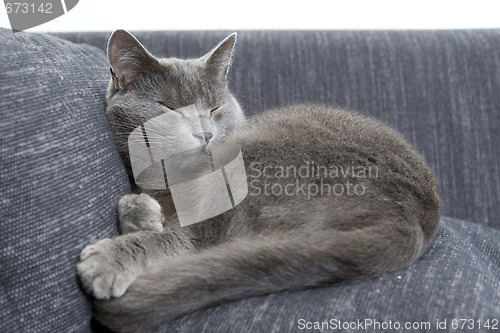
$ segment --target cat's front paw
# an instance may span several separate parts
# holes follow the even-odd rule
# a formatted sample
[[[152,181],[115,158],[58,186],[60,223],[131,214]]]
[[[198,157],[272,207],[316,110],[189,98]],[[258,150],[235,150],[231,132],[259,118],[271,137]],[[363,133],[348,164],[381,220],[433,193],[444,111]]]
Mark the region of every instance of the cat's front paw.
[[[158,202],[147,194],[130,194],[122,197],[119,202],[118,207],[120,229],[123,234],[133,232],[146,230],[150,231],[161,232],[163,231],[163,215],[161,211],[161,207]]]
[[[114,256],[115,252],[115,245],[113,239],[104,239],[95,244],[89,245],[82,250],[79,263],[77,265],[77,272],[81,282],[86,291],[98,299],[108,299],[122,296],[138,274],[131,267]]]

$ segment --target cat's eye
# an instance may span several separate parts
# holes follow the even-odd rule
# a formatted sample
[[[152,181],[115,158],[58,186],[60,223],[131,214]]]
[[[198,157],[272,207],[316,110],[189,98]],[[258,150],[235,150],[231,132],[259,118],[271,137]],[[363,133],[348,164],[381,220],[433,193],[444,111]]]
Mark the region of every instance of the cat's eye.
[[[215,116],[219,113],[217,112],[220,108],[220,106],[219,106],[215,108],[210,111],[210,116],[214,117]]]
[[[159,104],[171,110],[175,110],[175,108],[167,104],[162,101],[158,101],[158,105]]]

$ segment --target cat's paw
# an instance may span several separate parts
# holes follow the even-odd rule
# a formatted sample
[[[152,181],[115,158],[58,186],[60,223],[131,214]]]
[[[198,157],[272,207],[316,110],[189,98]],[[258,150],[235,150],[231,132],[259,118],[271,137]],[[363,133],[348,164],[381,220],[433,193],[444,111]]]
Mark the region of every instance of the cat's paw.
[[[114,257],[115,251],[114,239],[104,239],[95,244],[89,245],[83,249],[80,255],[80,260],[77,265],[77,272],[81,282],[86,291],[98,299],[105,299],[116,298],[122,296],[138,274],[132,270],[130,266]]]
[[[163,231],[163,215],[161,211],[161,207],[158,202],[147,194],[130,194],[122,197],[119,202],[118,208],[120,227],[122,234],[133,232],[146,230],[150,231],[161,232]]]

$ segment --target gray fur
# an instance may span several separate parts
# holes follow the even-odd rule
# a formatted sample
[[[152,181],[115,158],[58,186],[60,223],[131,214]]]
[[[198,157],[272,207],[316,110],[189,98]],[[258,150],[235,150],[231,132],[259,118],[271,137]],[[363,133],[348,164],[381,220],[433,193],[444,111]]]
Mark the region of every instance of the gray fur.
[[[109,87],[107,115],[119,149],[128,170],[130,166],[126,137],[135,127],[160,114],[194,103],[214,135],[208,145],[209,149],[223,152],[229,143],[241,146],[247,171],[250,192],[247,198],[232,210],[201,223],[180,228],[169,191],[142,191],[136,187],[133,194],[123,197],[119,204],[120,225],[123,235],[101,241],[84,249],[77,267],[82,284],[95,298],[95,316],[102,323],[119,332],[145,332],[187,313],[227,301],[268,293],[312,287],[376,276],[410,265],[427,249],[438,225],[440,202],[435,190],[435,179],[420,156],[395,132],[378,122],[354,113],[317,105],[301,105],[272,110],[245,121],[240,107],[227,88],[226,77],[236,36],[232,35],[205,56],[196,60],[157,59],[145,51],[136,39],[124,31],[116,31],[110,39],[108,50],[114,76]],[[280,174],[280,166],[292,171],[312,164],[340,170],[337,176],[319,171],[300,178],[301,184],[340,188],[350,183],[351,193],[333,194],[296,191],[289,195],[265,192],[264,182],[283,187],[295,183],[297,176]],[[189,129],[189,115],[180,115],[170,123],[172,145],[182,145],[198,138]],[[362,174],[362,170],[374,170],[373,174]],[[352,193],[355,186],[364,193]],[[269,172],[261,174],[265,166]]]

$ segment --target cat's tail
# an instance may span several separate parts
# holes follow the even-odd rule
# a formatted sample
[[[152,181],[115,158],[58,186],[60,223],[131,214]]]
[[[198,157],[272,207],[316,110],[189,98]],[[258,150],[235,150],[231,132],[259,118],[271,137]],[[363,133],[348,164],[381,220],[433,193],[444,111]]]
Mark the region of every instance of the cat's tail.
[[[348,231],[318,230],[313,233],[301,232],[291,232],[277,236],[259,236],[252,239],[238,239],[185,256],[169,257],[149,269],[138,278],[121,298],[95,302],[95,314],[97,319],[107,326],[119,332],[145,332],[168,322],[175,318],[193,311],[228,301],[285,290],[294,290],[309,287],[325,285],[347,280],[376,276],[409,265],[421,255],[429,243],[429,236],[424,234],[418,223],[386,222]]]

